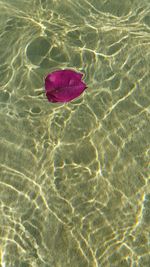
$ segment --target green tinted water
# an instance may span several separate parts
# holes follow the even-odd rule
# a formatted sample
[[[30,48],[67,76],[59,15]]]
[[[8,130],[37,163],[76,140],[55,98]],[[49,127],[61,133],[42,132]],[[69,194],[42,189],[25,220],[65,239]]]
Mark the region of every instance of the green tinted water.
[[[150,5],[148,0],[114,0],[110,1],[96,0],[29,0],[0,0],[0,163],[0,253],[1,267],[145,267],[150,266],[150,188],[148,174],[150,128],[149,124],[150,84],[149,78],[150,68]],[[44,94],[43,81],[47,73],[58,68],[72,68],[85,74],[85,78],[88,88],[81,97],[68,104],[49,104]]]

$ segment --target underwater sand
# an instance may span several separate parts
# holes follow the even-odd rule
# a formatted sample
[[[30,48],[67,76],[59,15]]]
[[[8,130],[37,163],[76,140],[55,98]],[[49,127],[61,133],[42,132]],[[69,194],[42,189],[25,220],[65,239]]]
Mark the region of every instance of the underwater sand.
[[[0,267],[150,267],[150,184],[148,167],[150,156],[150,6],[149,0],[110,0],[106,1],[100,0],[0,0],[0,7],[0,190]],[[66,104],[53,104],[48,102],[44,92],[44,77],[52,70],[70,68],[85,74],[85,78],[88,88],[78,99]]]

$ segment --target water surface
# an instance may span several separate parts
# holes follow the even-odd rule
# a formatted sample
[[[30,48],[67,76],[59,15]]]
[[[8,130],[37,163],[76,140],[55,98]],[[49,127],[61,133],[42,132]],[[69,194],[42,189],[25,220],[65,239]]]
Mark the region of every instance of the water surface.
[[[150,96],[150,84],[149,80],[150,66],[150,5],[148,0],[115,0],[111,1],[95,0],[29,0],[0,0],[0,163],[0,253],[1,267],[130,267],[148,267],[150,262],[150,191],[148,165],[149,160],[150,122],[149,110]],[[48,102],[43,91],[44,77],[51,71],[65,68],[71,68],[84,73],[88,88],[81,97],[67,104],[53,104]]]

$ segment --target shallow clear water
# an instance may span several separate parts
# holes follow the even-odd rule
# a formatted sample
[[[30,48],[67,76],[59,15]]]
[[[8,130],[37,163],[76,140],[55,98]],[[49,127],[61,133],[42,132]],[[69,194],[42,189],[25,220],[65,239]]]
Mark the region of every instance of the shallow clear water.
[[[150,190],[148,166],[149,160],[150,122],[149,110],[150,98],[150,5],[148,0],[114,0],[110,1],[94,0],[21,0],[0,0],[0,7],[0,163],[0,253],[1,267],[127,267],[150,267]],[[45,96],[43,84],[45,76],[54,69],[71,68],[84,73],[88,89],[78,99],[66,104],[53,104],[48,102]]]

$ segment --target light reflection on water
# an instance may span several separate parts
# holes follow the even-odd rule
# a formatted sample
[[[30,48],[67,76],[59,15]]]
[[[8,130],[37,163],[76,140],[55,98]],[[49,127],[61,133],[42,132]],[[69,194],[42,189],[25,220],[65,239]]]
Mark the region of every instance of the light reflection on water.
[[[0,177],[0,254],[1,266],[14,267],[86,266],[93,267],[129,267],[148,267],[150,260],[149,251],[150,211],[150,190],[148,177],[149,147],[149,89],[150,35],[149,6],[148,1],[110,1],[58,1],[19,1],[1,0],[0,5],[0,104],[0,160],[1,164]],[[58,68],[72,68],[85,74],[85,78],[88,88],[80,98],[68,104],[49,104],[44,94],[43,81],[47,73]]]

